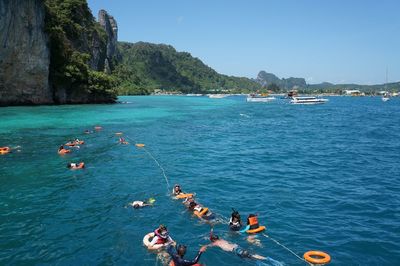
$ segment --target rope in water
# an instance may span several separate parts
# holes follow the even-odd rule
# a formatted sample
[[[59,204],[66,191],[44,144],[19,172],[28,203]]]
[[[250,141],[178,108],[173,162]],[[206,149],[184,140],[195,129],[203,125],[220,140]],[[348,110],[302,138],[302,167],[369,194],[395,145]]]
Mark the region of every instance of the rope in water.
[[[284,245],[277,240],[273,238],[265,233],[262,234],[262,235],[267,238],[271,240],[275,243],[288,251],[296,257],[302,261],[310,265],[314,265],[305,260],[301,257],[299,256],[293,251],[289,248]],[[165,170],[155,157],[154,158],[153,154],[144,147],[141,148],[150,156],[158,166],[162,172],[163,175],[166,182],[168,191],[170,190],[170,184],[167,176],[165,172]],[[133,142],[135,143],[137,142],[128,136],[125,137],[129,139]],[[222,217],[228,219],[229,221],[229,219],[223,216]]]
[[[149,156],[157,165],[161,171],[166,183],[167,187],[167,190],[169,193],[170,189],[170,184],[164,168],[163,167],[158,161],[152,153],[144,147],[141,147]],[[130,140],[134,143],[138,143],[135,140],[130,137],[126,135],[126,138]]]
[[[296,257],[302,261],[310,265],[312,265],[312,264],[308,262],[301,257],[299,256],[293,251],[281,243],[277,240],[273,238],[265,233],[262,233],[263,236],[271,240],[276,243],[276,244],[280,246],[288,251]]]

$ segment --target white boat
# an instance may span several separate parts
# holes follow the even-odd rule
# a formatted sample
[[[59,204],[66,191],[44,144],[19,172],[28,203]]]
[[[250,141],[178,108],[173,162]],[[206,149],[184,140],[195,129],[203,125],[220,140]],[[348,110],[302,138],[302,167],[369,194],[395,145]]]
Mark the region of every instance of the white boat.
[[[389,100],[390,100],[390,94],[387,90],[388,76],[388,68],[386,68],[386,78],[385,87],[385,91],[381,91],[382,95],[383,95],[382,97],[382,101],[385,102]]]
[[[269,96],[258,95],[254,94],[251,94],[247,96],[246,101],[249,102],[270,102],[276,99],[275,97]]]
[[[199,97],[204,95],[202,94],[186,94],[186,96],[193,97]]]
[[[226,94],[209,94],[208,97],[211,98],[223,98],[227,96]]]
[[[312,97],[293,97],[293,99],[289,102],[292,104],[323,104],[329,101],[328,100],[328,99]]]
[[[390,96],[387,94],[386,94],[382,96],[382,101],[385,102],[389,100],[390,100]]]

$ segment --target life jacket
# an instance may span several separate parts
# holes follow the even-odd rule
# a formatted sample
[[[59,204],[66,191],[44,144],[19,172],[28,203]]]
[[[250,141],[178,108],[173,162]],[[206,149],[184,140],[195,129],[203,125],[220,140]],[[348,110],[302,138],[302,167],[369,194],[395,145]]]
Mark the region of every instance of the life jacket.
[[[258,228],[259,226],[258,220],[256,216],[252,216],[254,217],[248,217],[248,225],[251,227],[249,228],[250,230]]]
[[[157,236],[157,240],[156,244],[163,244],[167,243],[168,238],[168,234],[165,235],[167,236],[163,236],[159,233],[159,229],[156,229],[154,232],[156,238]]]
[[[237,222],[234,222],[232,217],[231,217],[229,222],[229,226],[231,230],[236,231],[240,230],[241,226],[240,220],[236,221]]]

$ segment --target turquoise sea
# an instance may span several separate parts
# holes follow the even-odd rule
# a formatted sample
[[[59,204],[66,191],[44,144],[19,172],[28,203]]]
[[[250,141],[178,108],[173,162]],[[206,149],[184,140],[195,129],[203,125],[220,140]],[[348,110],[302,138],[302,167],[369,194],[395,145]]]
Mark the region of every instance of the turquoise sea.
[[[323,250],[332,256],[331,265],[400,265],[400,98],[383,103],[379,97],[331,97],[326,105],[304,106],[291,105],[280,99],[272,103],[246,103],[244,97],[237,96],[221,99],[211,99],[204,97],[166,96],[120,97],[124,104],[17,107],[0,108],[0,146],[10,146],[15,148],[13,153],[0,156],[0,265],[161,265],[154,254],[147,251],[142,244],[143,235],[155,229],[160,223],[166,224],[175,241],[188,245],[188,258],[194,256],[200,245],[208,243],[209,225],[201,222],[185,210],[182,204],[168,195],[167,184],[180,183],[185,191],[196,192],[198,201],[223,218],[229,217],[232,207],[238,209],[243,217],[250,213],[258,213],[260,222],[267,227],[267,234],[299,255],[309,250]],[[230,233],[225,224],[216,224],[214,229],[220,236],[256,253],[273,258],[264,264],[306,265],[302,261],[270,239],[259,234],[260,246],[249,243],[244,235]],[[254,265],[254,261],[247,261],[216,248],[210,248],[202,255],[201,262],[207,265]],[[138,143],[143,143],[164,169],[168,179],[166,181],[157,163],[142,149],[119,144],[115,132],[122,132]],[[58,156],[57,147],[73,137],[83,139],[86,143],[68,155]],[[137,210],[126,206],[130,201],[150,198],[156,198],[155,206]],[[67,170],[66,163],[80,161],[86,162],[86,169],[77,171]],[[93,126],[102,126],[103,130],[89,134],[83,134],[85,129],[93,130]]]

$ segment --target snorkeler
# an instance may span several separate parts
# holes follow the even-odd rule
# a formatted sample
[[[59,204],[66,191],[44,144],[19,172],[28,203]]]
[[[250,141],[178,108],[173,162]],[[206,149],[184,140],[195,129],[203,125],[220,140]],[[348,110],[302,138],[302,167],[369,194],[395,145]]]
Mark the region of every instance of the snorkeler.
[[[172,244],[168,246],[167,251],[171,257],[172,259],[170,265],[177,266],[190,266],[196,264],[199,260],[201,256],[201,254],[205,252],[207,247],[208,246],[202,246],[193,260],[187,260],[183,258],[186,253],[186,249],[187,249],[185,245],[177,245],[176,247],[176,251]]]
[[[131,203],[129,203],[129,205],[136,209],[148,206],[153,206],[153,204],[155,201],[155,199],[153,198],[151,198],[147,201],[134,201]]]
[[[177,196],[178,195],[182,193],[183,193],[179,184],[175,184],[173,189],[172,191],[173,195]]]
[[[73,169],[83,169],[85,166],[84,162],[79,162],[81,163],[69,163],[67,164],[67,168],[75,170]]]
[[[210,236],[210,240],[212,243],[208,246],[215,246],[220,248],[225,251],[234,253],[241,258],[245,258],[257,260],[267,260],[267,258],[263,256],[256,254],[250,254],[250,252],[244,249],[243,249],[236,244],[231,243],[223,239],[221,239],[211,231]]]
[[[249,214],[247,220],[247,226],[243,229],[239,231],[242,233],[246,232],[249,233],[257,233],[262,231],[265,230],[265,226],[260,226],[257,217],[257,215],[253,214]]]
[[[211,220],[216,218],[214,214],[207,208],[201,205],[194,201],[193,197],[191,202],[190,200],[189,203],[186,205],[190,211],[194,211],[193,212],[198,218],[206,220]]]
[[[155,245],[166,245],[170,244],[175,243],[171,237],[170,237],[167,229],[166,226],[162,225],[160,225],[154,232],[154,236],[149,245],[151,247]]]
[[[230,230],[235,231],[239,231],[241,229],[242,225],[242,223],[240,215],[238,211],[232,208],[232,212],[231,217],[229,222],[229,226]]]

